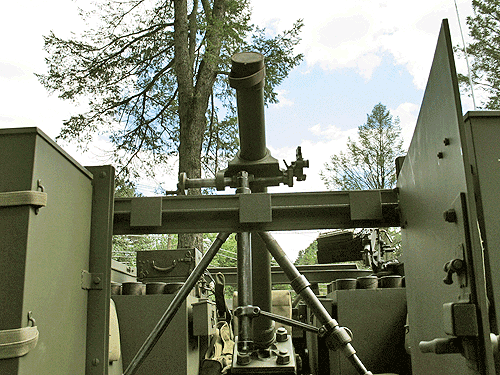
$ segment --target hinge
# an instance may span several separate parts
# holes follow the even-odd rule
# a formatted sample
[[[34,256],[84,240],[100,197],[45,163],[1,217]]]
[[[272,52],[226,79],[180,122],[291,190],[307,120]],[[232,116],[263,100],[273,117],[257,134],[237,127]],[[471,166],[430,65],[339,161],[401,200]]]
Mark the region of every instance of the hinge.
[[[103,288],[103,281],[102,283],[103,278],[103,274],[101,273],[91,273],[85,270],[81,270],[81,288],[87,290],[102,290]]]

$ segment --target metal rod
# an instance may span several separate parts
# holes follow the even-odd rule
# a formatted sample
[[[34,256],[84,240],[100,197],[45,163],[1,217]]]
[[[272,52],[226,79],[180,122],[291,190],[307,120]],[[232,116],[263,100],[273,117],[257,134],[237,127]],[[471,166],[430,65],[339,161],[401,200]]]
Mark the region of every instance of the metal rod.
[[[319,321],[325,326],[335,327],[335,330],[339,330],[337,321],[333,319],[314,293],[306,279],[302,276],[270,233],[266,232],[259,232],[259,234],[266,244],[268,250],[275,259],[289,279],[293,288],[297,292]],[[351,344],[341,342],[339,347],[359,374],[364,375],[371,375],[372,373],[367,370],[357,356],[355,351]]]
[[[258,306],[265,311],[271,311],[272,307],[272,296],[271,287],[272,283],[270,255],[265,244],[257,233],[253,232],[251,236],[252,266],[253,284],[252,290],[253,300],[253,305]],[[275,339],[275,330],[273,321],[265,316],[253,317],[253,339],[255,347],[260,348],[267,348],[272,345]]]
[[[225,242],[231,233],[219,233],[217,237],[205,254],[176,295],[161,318],[148,337],[134,357],[125,371],[123,375],[133,375],[154,347],[182,304],[185,300],[201,276],[202,276],[212,260],[224,242]]]
[[[238,233],[237,247],[238,253],[237,257],[238,271],[238,306],[245,306],[252,305],[252,282],[250,242],[250,233],[248,232]],[[247,352],[252,349],[252,319],[248,316],[239,316],[238,337],[238,351]]]
[[[237,234],[237,258],[238,280],[238,306],[247,306],[252,304],[252,267],[251,238],[249,232],[243,232]],[[253,349],[252,318],[248,316],[240,316],[238,330],[238,350],[242,352],[248,352]],[[238,183],[237,194],[250,194],[248,174],[246,171],[240,171],[237,176]]]

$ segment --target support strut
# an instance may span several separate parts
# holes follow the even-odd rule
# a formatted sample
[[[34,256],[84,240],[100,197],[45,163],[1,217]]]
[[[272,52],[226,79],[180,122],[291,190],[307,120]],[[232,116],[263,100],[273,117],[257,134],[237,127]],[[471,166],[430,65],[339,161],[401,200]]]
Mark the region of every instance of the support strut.
[[[294,265],[288,258],[283,250],[269,232],[259,232],[260,236],[265,243],[268,250],[287,276],[291,282],[291,285],[295,292],[300,295],[303,300],[323,326],[320,330],[320,334],[324,337],[328,347],[332,350],[340,349],[360,375],[371,375],[372,373],[367,370],[356,354],[356,352],[350,343],[351,337],[345,328],[339,326],[336,320],[332,318],[328,312],[311,289],[309,283],[305,277],[301,275]]]

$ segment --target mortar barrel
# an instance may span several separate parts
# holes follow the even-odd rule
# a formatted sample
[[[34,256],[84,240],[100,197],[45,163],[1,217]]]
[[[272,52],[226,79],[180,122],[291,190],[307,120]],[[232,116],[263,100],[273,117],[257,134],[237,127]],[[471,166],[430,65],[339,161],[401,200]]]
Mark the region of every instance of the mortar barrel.
[[[245,52],[232,55],[232,69],[229,78],[231,87],[236,88],[240,145],[239,158],[246,161],[256,161],[264,158],[267,153],[265,135],[264,102],[264,92],[265,72],[264,57],[262,54],[254,52]]]

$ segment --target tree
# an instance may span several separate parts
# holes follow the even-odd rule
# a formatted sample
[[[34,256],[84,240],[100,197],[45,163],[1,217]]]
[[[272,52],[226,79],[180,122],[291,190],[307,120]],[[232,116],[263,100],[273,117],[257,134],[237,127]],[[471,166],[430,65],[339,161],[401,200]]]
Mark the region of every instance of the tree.
[[[474,16],[467,17],[467,24],[469,28],[469,33],[473,41],[467,47],[467,54],[472,58],[470,67],[471,73],[471,78],[475,88],[481,89],[488,97],[482,106],[487,109],[500,109],[500,0],[473,0],[472,4],[474,12]],[[462,88],[470,89],[469,77],[459,74],[459,81]]]
[[[395,158],[403,154],[401,132],[399,125],[399,118],[394,119],[387,108],[381,103],[374,106],[371,114],[367,115],[367,120],[365,124],[358,127],[359,144],[349,138],[347,144],[347,151],[331,156],[330,161],[324,164],[325,170],[320,171],[320,177],[329,189],[351,190],[372,189],[382,189],[394,187],[396,181],[395,166]]]
[[[88,110],[64,122],[60,138],[87,143],[97,134],[108,136],[115,147],[113,155],[120,177],[137,178],[140,171],[151,170],[153,165],[166,162],[171,155],[179,156],[179,172],[186,172],[190,178],[200,178],[202,171],[202,161],[215,173],[222,158],[233,153],[237,144],[234,137],[236,125],[232,91],[226,81],[231,55],[236,52],[250,49],[264,54],[268,65],[265,93],[266,103],[278,102],[274,89],[302,59],[302,54],[294,54],[294,47],[298,44],[302,21],[297,21],[290,30],[271,38],[266,38],[265,31],[249,24],[250,13],[249,0],[197,0],[191,1],[183,0],[133,0],[127,1],[109,0],[96,5],[96,11],[81,13],[87,20],[97,24],[81,36],[62,39],[51,33],[45,38],[48,72],[37,77],[50,92],[57,92],[60,98],[75,101],[88,98]],[[201,236],[195,241],[192,235],[182,235],[179,240],[179,247],[202,247]],[[198,190],[189,193],[199,194]]]
[[[300,250],[296,259],[294,263],[296,265],[305,265],[316,264],[318,263],[317,258],[317,250],[318,252],[317,244],[317,240],[314,240],[306,249],[302,250]]]

